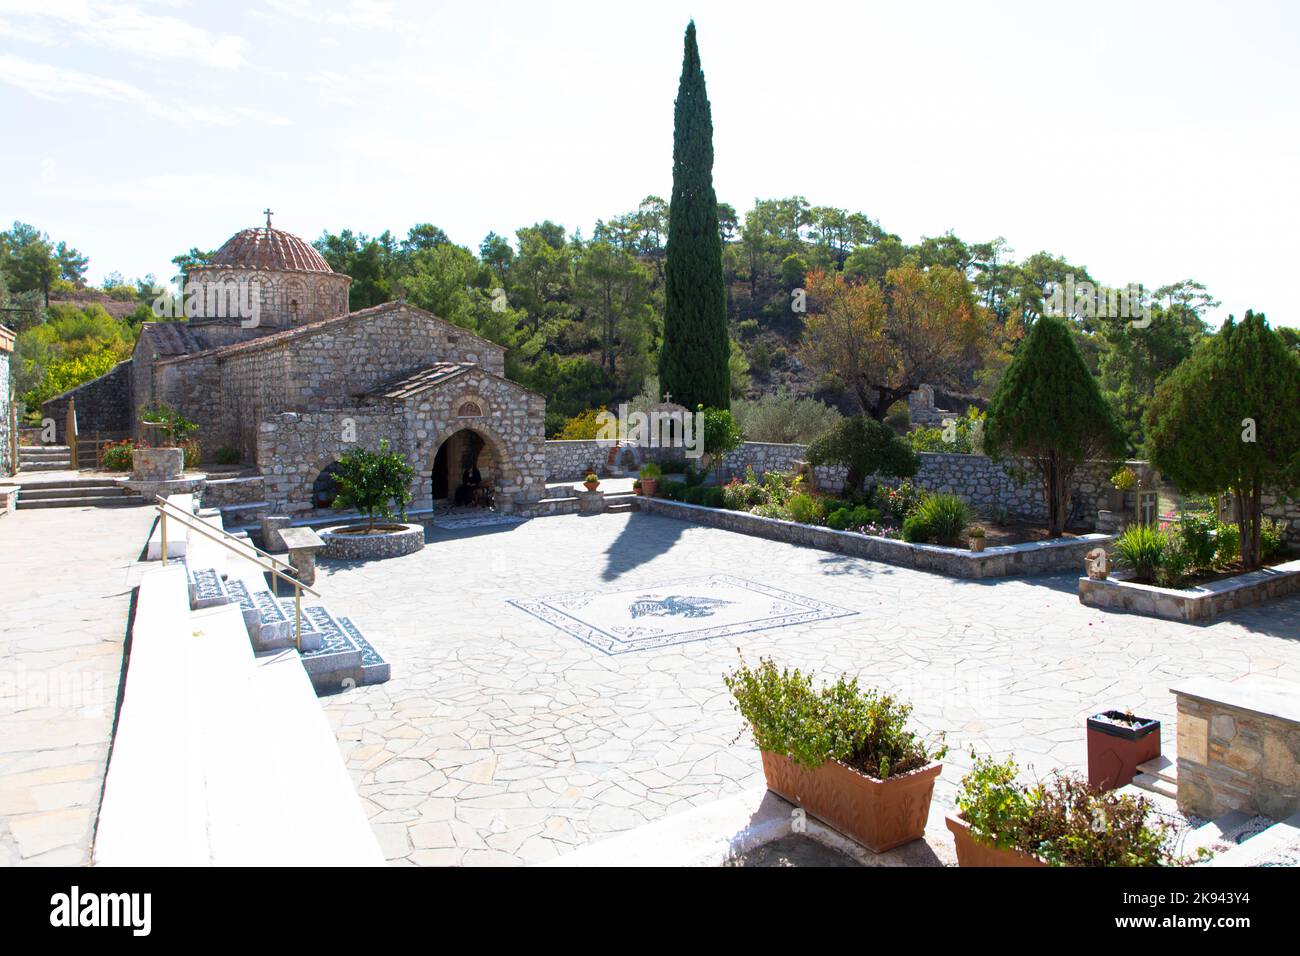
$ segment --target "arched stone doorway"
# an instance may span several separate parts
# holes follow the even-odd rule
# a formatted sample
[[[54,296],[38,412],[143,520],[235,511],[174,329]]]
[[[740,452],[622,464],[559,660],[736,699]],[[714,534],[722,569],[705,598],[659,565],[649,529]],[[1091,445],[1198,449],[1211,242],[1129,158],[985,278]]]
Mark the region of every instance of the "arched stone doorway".
[[[316,509],[324,509],[332,507],[333,502],[339,491],[339,485],[336,476],[339,467],[338,462],[333,462],[325,467],[314,480],[312,488],[312,507]]]
[[[436,501],[453,500],[456,492],[462,483],[465,472],[478,468],[483,484],[493,488],[498,484],[500,475],[500,463],[493,444],[472,428],[464,428],[455,432],[442,442],[435,455],[431,477],[431,497]]]

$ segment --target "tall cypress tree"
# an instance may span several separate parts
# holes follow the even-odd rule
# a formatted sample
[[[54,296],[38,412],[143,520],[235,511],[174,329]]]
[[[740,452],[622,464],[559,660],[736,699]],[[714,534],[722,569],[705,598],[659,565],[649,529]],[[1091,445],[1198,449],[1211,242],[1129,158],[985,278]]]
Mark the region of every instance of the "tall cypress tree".
[[[729,342],[722,263],[722,243],[718,225],[716,197],[712,181],[713,151],[711,113],[692,20],[686,29],[683,65],[674,115],[673,181],[666,260],[664,340],[658,364],[661,392],[691,409],[701,404],[707,407],[730,408]]]

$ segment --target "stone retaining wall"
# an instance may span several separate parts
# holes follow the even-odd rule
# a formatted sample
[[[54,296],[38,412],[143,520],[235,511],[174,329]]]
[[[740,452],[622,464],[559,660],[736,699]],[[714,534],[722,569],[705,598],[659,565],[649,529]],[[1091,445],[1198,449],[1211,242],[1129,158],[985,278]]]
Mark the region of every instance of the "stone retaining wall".
[[[639,497],[635,499],[643,511],[745,534],[953,576],[973,579],[1076,571],[1083,566],[1086,551],[1109,544],[1114,538],[1106,535],[1087,535],[1077,538],[989,548],[980,553],[934,545],[917,544],[762,517],[745,512],[708,508],[664,499]]]
[[[205,507],[220,507],[241,504],[249,504],[265,500],[265,485],[263,476],[248,476],[242,477],[219,479],[208,478],[203,494],[203,503]]]
[[[43,403],[41,407],[42,418],[54,419],[56,435],[55,444],[67,444],[66,423],[69,400],[75,400],[79,436],[84,440],[96,435],[115,438],[130,436],[134,427],[131,375],[132,361],[128,359],[117,364],[107,373]]]
[[[1253,675],[1233,684],[1209,678],[1196,679],[1171,688],[1177,702],[1178,805],[1182,811],[1212,820],[1234,809],[1282,820],[1300,810],[1300,699],[1294,683]]]
[[[1113,576],[1104,580],[1081,578],[1079,584],[1079,601],[1086,606],[1129,611],[1142,615],[1187,622],[1205,622],[1242,607],[1251,606],[1300,592],[1300,561],[1293,561],[1272,568],[1235,576],[1192,589],[1170,589],[1136,582]]]

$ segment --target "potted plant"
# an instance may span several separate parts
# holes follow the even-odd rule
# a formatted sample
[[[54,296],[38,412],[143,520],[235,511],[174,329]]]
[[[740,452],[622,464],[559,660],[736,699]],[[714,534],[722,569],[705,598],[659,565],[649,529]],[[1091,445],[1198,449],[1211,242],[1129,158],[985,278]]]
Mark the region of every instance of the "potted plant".
[[[662,469],[656,462],[648,462],[640,468],[639,476],[643,495],[647,497],[655,497],[659,481],[662,476]]]
[[[638,478],[633,481],[633,490],[634,494],[640,496],[643,492],[642,480]]]
[[[1132,711],[1107,710],[1087,718],[1086,729],[1089,785],[1104,789],[1114,789],[1128,785],[1136,775],[1138,766],[1159,756],[1161,752],[1161,726],[1158,720],[1133,716]]]
[[[947,747],[931,745],[906,727],[911,706],[875,689],[861,690],[856,681],[842,674],[835,683],[814,690],[811,675],[778,667],[766,658],[753,670],[742,659],[741,666],[724,678],[738,710],[750,728],[759,747],[768,788],[873,851],[882,852],[919,838],[924,834],[932,793]]]
[[[594,471],[589,471],[585,477],[584,482],[584,487],[589,491],[596,491],[600,483],[599,479]]]
[[[971,552],[981,552],[985,549],[986,532],[982,525],[973,525],[967,532]]]
[[[1107,507],[1111,512],[1118,513],[1122,512],[1124,508],[1126,493],[1134,489],[1138,481],[1137,475],[1131,468],[1124,466],[1117,470],[1110,478],[1111,487],[1107,494]]]
[[[1012,758],[1001,763],[974,755],[973,770],[963,777],[957,799],[959,813],[947,815],[946,824],[953,834],[959,865],[1023,867],[1060,866],[1161,866],[1182,864],[1169,847],[1168,826],[1153,817],[1153,806],[1145,799],[1096,789],[1076,775],[1059,774],[1046,783],[1022,784],[1017,781],[1018,768]]]

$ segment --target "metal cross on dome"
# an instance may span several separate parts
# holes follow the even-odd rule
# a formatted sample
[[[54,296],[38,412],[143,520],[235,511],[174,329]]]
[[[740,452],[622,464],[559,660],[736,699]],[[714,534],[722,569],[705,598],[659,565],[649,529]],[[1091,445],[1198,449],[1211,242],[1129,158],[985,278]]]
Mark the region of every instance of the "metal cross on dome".
[[[663,399],[665,403],[671,403],[672,397],[670,392],[665,392]]]
[[[268,208],[262,211],[266,217],[266,226],[268,231],[272,229],[271,217],[274,213]]]

